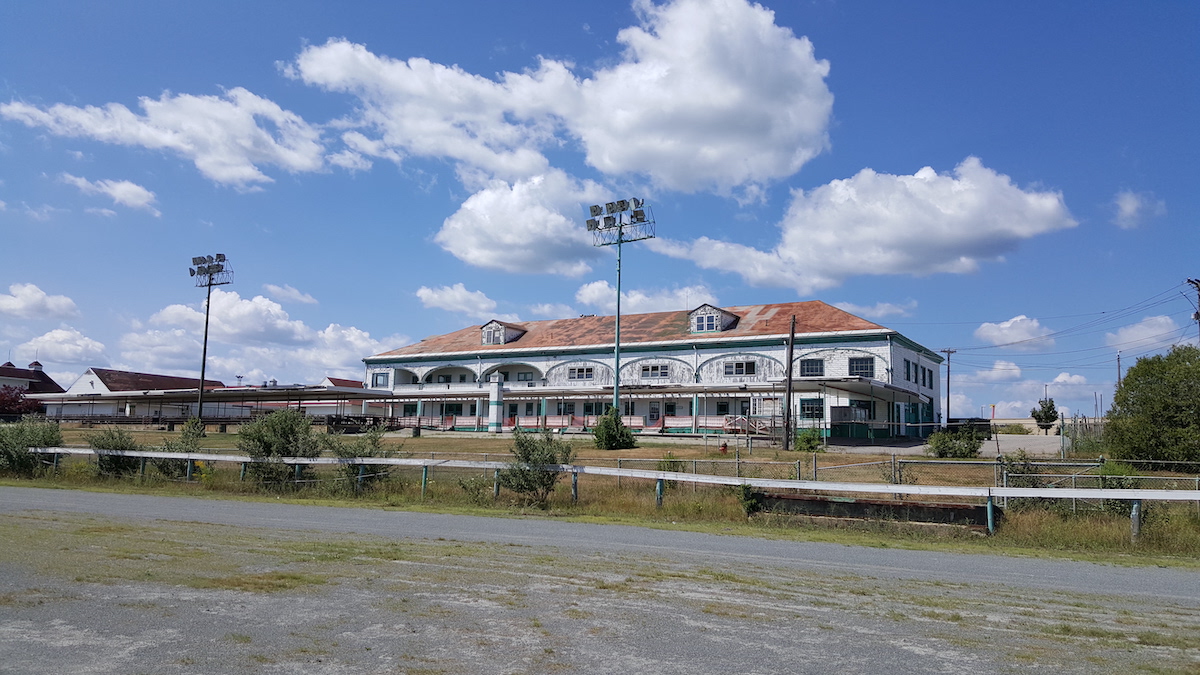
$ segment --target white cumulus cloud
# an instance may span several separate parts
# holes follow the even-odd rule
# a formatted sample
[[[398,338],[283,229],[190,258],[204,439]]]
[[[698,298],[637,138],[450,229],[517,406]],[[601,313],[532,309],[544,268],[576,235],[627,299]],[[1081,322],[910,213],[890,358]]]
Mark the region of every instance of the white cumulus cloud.
[[[1010,382],[1020,380],[1022,372],[1019,366],[1012,362],[1008,361],[996,360],[990,370],[980,370],[975,372],[971,378],[973,381],[990,383],[1001,382]]]
[[[662,312],[675,310],[692,309],[703,304],[719,305],[717,298],[705,286],[689,286],[669,289],[621,291],[621,314]],[[597,308],[601,313],[616,314],[616,289],[606,281],[595,281],[582,286],[576,291],[575,300],[581,304]]]
[[[460,259],[474,266],[516,273],[548,273],[577,277],[592,270],[587,261],[595,259],[598,255],[587,232],[581,225],[583,215],[579,208],[580,202],[598,200],[604,192],[591,181],[579,182],[556,170],[511,184],[497,180],[467,199],[456,213],[447,218],[434,239],[443,248]]]
[[[9,286],[9,294],[0,294],[0,313],[27,319],[61,319],[79,316],[79,311],[74,301],[67,296],[59,295],[49,295],[36,285],[29,283],[16,283]]]
[[[105,345],[84,335],[76,329],[69,327],[65,327],[52,330],[18,346],[15,350],[19,358],[25,358],[72,364],[91,365],[103,365],[109,363],[105,353]]]
[[[102,142],[172,152],[193,162],[200,172],[215,182],[246,189],[253,188],[256,184],[274,182],[258,168],[267,164],[292,172],[316,171],[323,167],[323,148],[318,129],[271,101],[238,86],[219,96],[163,93],[158,99],[143,97],[138,100],[144,114],[139,114],[118,103],[79,107],[59,103],[45,108],[18,101],[0,105],[0,117],[44,129],[55,135],[87,138]]]
[[[463,314],[480,321],[495,319],[514,322],[521,320],[514,314],[497,314],[495,311],[497,303],[481,291],[468,291],[462,283],[433,288],[423,286],[415,292],[426,308],[435,308]]]
[[[530,308],[530,312],[534,315],[548,319],[555,319],[570,318],[577,315],[576,310],[570,305],[554,303],[541,303],[535,305]]]
[[[1127,351],[1154,349],[1164,347],[1177,341],[1180,337],[1181,327],[1169,316],[1161,315],[1159,316],[1147,317],[1136,323],[1119,328],[1115,333],[1106,333],[1105,342],[1108,346]]]
[[[1158,217],[1166,214],[1166,202],[1156,198],[1153,193],[1123,190],[1117,193],[1113,200],[1114,212],[1114,224],[1123,229],[1133,229],[1137,227],[1150,217]]]
[[[984,166],[979,159],[971,156],[957,166],[952,175],[938,173],[928,166],[910,176],[881,174],[866,168],[850,179],[837,180],[808,192],[796,191],[781,225],[782,239],[772,251],[762,251],[745,245],[703,237],[689,244],[660,238],[647,241],[647,245],[663,254],[688,259],[705,268],[738,272],[750,284],[762,286],[791,286],[803,295],[838,285],[846,278],[863,274],[902,274],[967,273],[977,270],[981,261],[998,260],[1025,239],[1075,225],[1059,192],[1024,190],[1013,184],[1010,178]]]
[[[1052,330],[1041,325],[1037,319],[1028,317],[1024,315],[1019,315],[1011,319],[997,323],[984,322],[975,330],[974,334],[977,339],[998,346],[1002,346],[1021,351],[1034,351],[1046,349],[1054,345],[1053,338],[1046,337]]]
[[[141,186],[129,181],[100,180],[92,181],[66,173],[62,173],[59,178],[63,182],[76,187],[85,194],[92,195],[103,194],[111,198],[115,203],[133,208],[145,210],[156,216],[162,215],[153,205],[156,200],[155,193]]]
[[[293,320],[279,304],[263,296],[256,296],[251,299],[243,299],[237,292],[214,289],[212,295],[212,306],[210,314],[210,339],[231,343],[304,343],[312,340],[314,331],[299,320]],[[195,331],[202,331],[204,320],[203,306],[200,310],[184,305],[176,304],[167,307],[151,316],[150,323],[159,325],[176,326]]]

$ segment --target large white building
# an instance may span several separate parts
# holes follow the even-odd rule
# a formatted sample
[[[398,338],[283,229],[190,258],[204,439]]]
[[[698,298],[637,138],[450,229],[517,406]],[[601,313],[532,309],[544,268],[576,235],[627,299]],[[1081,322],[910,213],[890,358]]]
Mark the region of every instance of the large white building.
[[[818,428],[830,436],[925,436],[940,419],[939,355],[900,334],[819,301],[721,308],[705,304],[693,310],[621,316],[620,399],[626,423],[645,432],[762,431],[781,424],[790,322],[796,319],[793,353],[793,411],[797,426]],[[570,319],[510,323],[495,320],[365,358],[367,386],[393,392],[389,412],[395,416],[437,417],[439,426],[496,431],[513,427],[588,427],[611,404],[614,381],[614,317],[583,316]]]

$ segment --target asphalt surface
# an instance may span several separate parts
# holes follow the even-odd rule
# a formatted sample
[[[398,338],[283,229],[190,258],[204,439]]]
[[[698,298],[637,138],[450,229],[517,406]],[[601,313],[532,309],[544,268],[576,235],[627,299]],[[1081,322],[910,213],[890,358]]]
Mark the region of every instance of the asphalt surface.
[[[1124,672],[1150,665],[1164,673],[1200,670],[1200,573],[1187,570],[861,547],[562,522],[546,518],[490,518],[360,509],[0,487],[0,563],[0,672],[47,673],[301,672],[310,673],[606,672],[723,673],[1017,672],[1036,667],[1061,672]],[[252,576],[282,572],[322,577],[310,587],[251,592],[243,586],[188,586],[168,574],[172,560],[186,561],[183,573],[202,576],[216,566]],[[347,542],[372,542],[352,555],[331,555]]]

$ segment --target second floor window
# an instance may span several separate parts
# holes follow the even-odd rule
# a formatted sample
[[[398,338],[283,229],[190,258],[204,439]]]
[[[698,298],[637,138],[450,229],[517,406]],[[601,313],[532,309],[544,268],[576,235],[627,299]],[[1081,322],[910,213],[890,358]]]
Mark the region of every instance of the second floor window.
[[[724,375],[731,376],[756,375],[756,363],[752,361],[740,361],[738,362],[728,362],[724,364]]]
[[[853,377],[859,377],[874,378],[875,373],[874,366],[874,357],[865,357],[863,358],[849,358],[849,375]]]
[[[594,372],[592,367],[584,367],[580,368],[568,368],[568,380],[591,380],[594,376]]]
[[[517,381],[533,381],[533,372],[517,372]]]
[[[665,378],[669,377],[668,365],[647,365],[642,366],[641,377],[646,378]]]
[[[488,345],[494,345],[503,344],[503,328],[498,326],[494,326],[483,329],[483,344]]]
[[[389,374],[385,372],[372,373],[372,387],[387,387],[389,380]]]
[[[823,359],[802,359],[800,362],[800,377],[823,377],[825,372]]]

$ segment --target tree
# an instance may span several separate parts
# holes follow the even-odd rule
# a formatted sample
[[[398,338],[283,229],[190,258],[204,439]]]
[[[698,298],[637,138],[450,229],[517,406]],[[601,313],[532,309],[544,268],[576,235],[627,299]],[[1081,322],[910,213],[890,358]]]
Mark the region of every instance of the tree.
[[[107,450],[125,452],[136,452],[144,449],[129,432],[121,428],[106,428],[88,435],[87,439],[91,448],[98,450]],[[97,453],[97,467],[101,474],[117,476],[130,476],[139,472],[141,462],[141,458]]]
[[[627,449],[636,447],[632,432],[629,428],[624,425],[616,408],[610,406],[604,415],[599,418],[593,431],[596,448],[607,450]]]
[[[1030,415],[1035,421],[1039,428],[1043,429],[1046,436],[1059,416],[1053,398],[1047,398],[1038,402],[1040,407],[1031,409]]]
[[[29,477],[33,476],[42,463],[41,457],[29,452],[30,447],[57,447],[62,445],[61,432],[57,424],[33,415],[27,415],[16,424],[0,424],[0,474],[8,474]]]
[[[336,440],[328,436],[319,436],[313,433],[310,421],[303,413],[291,408],[268,414],[241,428],[236,447],[258,461],[248,465],[247,472],[263,486],[282,487],[293,483],[297,478],[303,479],[312,477],[312,468],[306,465],[298,472],[292,467],[282,463],[280,458],[289,457],[316,458],[321,454],[322,450],[336,445]]]
[[[573,463],[574,450],[569,443],[554,438],[547,429],[538,434],[529,433],[516,429],[513,436],[514,443],[510,450],[515,457],[508,467],[500,472],[499,479],[502,486],[523,496],[528,506],[544,506],[563,473],[547,468],[554,465]]]
[[[40,413],[43,407],[39,402],[25,398],[25,390],[18,387],[3,384],[0,388],[0,414],[9,415],[22,415]]]
[[[1175,461],[1200,461],[1200,350],[1193,346],[1176,346],[1167,354],[1141,358],[1129,369],[1115,393],[1112,408],[1109,413],[1105,434],[1112,458]]]
[[[973,428],[968,426],[963,426],[955,430],[949,430],[934,432],[929,436],[926,453],[938,458],[973,458],[978,456],[984,439],[983,435]]]

